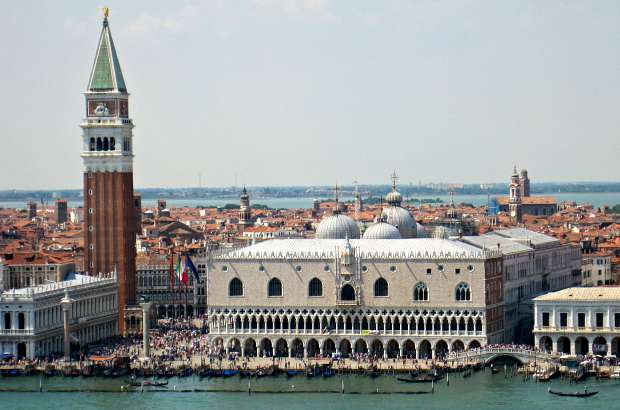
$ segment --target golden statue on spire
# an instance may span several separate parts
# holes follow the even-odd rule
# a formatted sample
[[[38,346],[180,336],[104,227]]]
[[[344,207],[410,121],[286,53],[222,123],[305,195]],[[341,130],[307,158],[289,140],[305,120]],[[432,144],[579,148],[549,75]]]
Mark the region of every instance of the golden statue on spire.
[[[107,19],[109,15],[109,9],[108,7],[104,7],[103,10],[104,18]]]

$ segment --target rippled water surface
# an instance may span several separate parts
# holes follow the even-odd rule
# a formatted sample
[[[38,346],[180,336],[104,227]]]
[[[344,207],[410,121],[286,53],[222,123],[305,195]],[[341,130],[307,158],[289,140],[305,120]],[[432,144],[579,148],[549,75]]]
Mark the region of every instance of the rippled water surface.
[[[298,377],[290,378],[284,376],[251,380],[252,395],[248,394],[248,380],[238,378],[202,380],[198,378],[170,379],[167,391],[121,392],[122,379],[67,379],[60,377],[42,380],[43,393],[39,392],[40,377],[0,378],[0,409],[38,409],[53,408],[74,409],[185,409],[193,408],[214,409],[377,409],[546,409],[550,410],[579,408],[600,409],[620,409],[620,383],[614,380],[598,381],[593,378],[576,385],[557,379],[549,383],[524,382],[520,376],[493,375],[487,370],[465,379],[458,375],[451,375],[449,387],[445,379],[435,385],[435,394],[410,394],[415,392],[432,390],[430,384],[412,384],[400,382],[393,376],[381,376],[375,379],[363,376],[339,376],[327,379]],[[599,390],[599,394],[588,399],[551,396],[547,391],[548,387],[563,391],[582,391],[586,385],[590,391]],[[344,385],[345,394],[339,393]]]

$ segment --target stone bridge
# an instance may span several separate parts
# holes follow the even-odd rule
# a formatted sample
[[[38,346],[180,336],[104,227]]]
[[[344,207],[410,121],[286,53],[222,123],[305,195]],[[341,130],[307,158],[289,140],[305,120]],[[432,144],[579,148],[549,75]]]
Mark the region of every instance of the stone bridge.
[[[483,347],[483,348],[450,354],[446,359],[447,362],[452,363],[471,361],[483,361],[487,364],[500,357],[510,357],[522,364],[526,364],[530,362],[539,361],[556,360],[560,357],[554,354],[522,348],[500,347]]]

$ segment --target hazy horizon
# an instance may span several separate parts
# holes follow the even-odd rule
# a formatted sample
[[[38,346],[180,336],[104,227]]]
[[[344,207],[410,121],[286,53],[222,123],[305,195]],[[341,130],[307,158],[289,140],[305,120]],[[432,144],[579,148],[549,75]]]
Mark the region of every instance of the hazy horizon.
[[[317,0],[175,1],[40,2],[31,0],[7,3],[0,14],[1,59],[0,74],[5,79],[0,134],[4,154],[0,190],[28,190],[81,189],[82,175],[80,123],[84,113],[83,96],[100,32],[103,6],[110,7],[110,27],[130,94],[130,115],[134,121],[134,187],[139,188],[185,188],[202,187],[257,186],[314,186],[389,183],[389,174],[396,168],[401,183],[507,183],[514,165],[528,169],[533,183],[618,182],[616,163],[620,150],[618,106],[620,102],[619,1],[570,2],[419,1],[387,0],[382,2]]]

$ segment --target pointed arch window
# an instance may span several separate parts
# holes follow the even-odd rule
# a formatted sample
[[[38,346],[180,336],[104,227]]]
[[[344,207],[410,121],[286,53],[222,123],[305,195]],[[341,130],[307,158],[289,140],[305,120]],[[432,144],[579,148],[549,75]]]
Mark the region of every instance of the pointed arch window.
[[[422,282],[419,282],[415,285],[413,293],[413,300],[416,301],[428,301],[429,299],[429,293],[428,288],[426,284]]]
[[[103,139],[103,151],[108,151],[109,149],[109,145],[108,138],[106,137],[104,138]]]
[[[353,287],[349,284],[346,284],[342,287],[341,292],[341,300],[344,301],[355,301],[356,299],[355,291]]]
[[[323,296],[323,289],[321,280],[317,278],[313,278],[309,283],[308,294],[311,297],[318,297]]]
[[[110,139],[110,149],[111,151],[115,151],[116,147],[115,149],[115,139],[116,138],[112,137]]]
[[[468,284],[464,282],[460,282],[457,286],[455,290],[455,297],[456,301],[470,301],[471,299],[471,292],[470,288]]]
[[[89,147],[89,151],[95,151],[95,138],[93,137],[90,138]]]
[[[277,278],[273,278],[269,281],[268,286],[268,296],[271,297],[281,297],[283,293],[282,285],[281,281]]]
[[[234,297],[239,296],[243,296],[243,284],[241,280],[237,278],[234,278],[230,281],[229,286],[229,296]]]
[[[380,278],[375,281],[374,286],[374,296],[377,297],[387,297],[389,293],[389,288],[388,283],[384,278]]]

